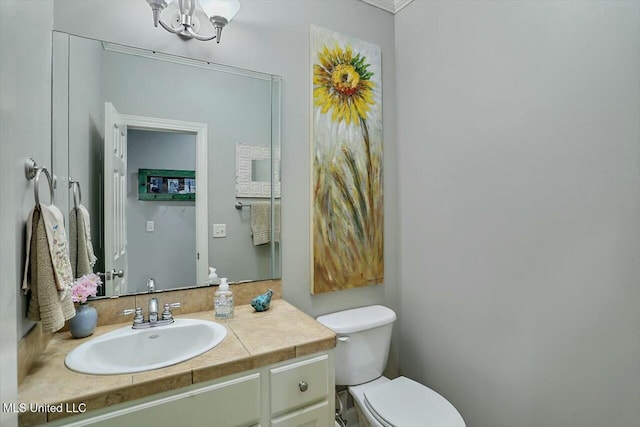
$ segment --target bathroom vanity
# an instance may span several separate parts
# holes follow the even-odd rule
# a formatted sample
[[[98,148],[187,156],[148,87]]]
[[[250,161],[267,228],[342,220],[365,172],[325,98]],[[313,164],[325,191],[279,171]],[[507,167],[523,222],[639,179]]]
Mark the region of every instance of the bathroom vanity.
[[[111,426],[116,425],[145,426],[171,425],[188,426],[269,426],[332,425],[334,416],[334,333],[284,300],[274,300],[270,310],[257,314],[250,305],[237,306],[235,317],[221,322],[229,330],[223,342],[208,352],[179,364],[160,369],[132,374],[100,376],[76,373],[64,367],[64,357],[69,351],[89,339],[126,325],[122,324],[101,326],[92,337],[74,341],[67,332],[57,333],[20,387],[20,402],[33,410],[20,414],[20,426],[31,426],[47,422],[50,426],[71,425]],[[213,311],[203,311],[176,317],[213,320]],[[37,402],[43,408],[33,407]]]

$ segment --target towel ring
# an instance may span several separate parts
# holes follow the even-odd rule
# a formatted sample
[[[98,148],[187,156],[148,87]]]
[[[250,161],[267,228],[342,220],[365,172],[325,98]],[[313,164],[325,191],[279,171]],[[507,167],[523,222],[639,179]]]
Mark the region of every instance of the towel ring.
[[[34,194],[35,204],[38,205],[40,204],[39,197],[39,181],[41,173],[44,172],[47,179],[49,185],[50,195],[50,204],[54,205],[54,185],[52,177],[47,168],[43,167],[38,167],[35,161],[31,157],[25,161],[25,174],[28,180],[35,178],[34,189]]]
[[[80,182],[77,180],[73,180],[70,176],[69,181],[69,187],[72,188],[72,196],[74,204],[76,208],[82,203],[82,196]]]

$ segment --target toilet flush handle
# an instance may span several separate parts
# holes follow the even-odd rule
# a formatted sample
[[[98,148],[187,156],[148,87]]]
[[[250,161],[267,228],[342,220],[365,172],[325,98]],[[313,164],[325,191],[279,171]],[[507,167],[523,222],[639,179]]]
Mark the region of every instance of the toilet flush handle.
[[[342,342],[346,343],[351,341],[351,340],[350,336],[339,336],[337,339]]]

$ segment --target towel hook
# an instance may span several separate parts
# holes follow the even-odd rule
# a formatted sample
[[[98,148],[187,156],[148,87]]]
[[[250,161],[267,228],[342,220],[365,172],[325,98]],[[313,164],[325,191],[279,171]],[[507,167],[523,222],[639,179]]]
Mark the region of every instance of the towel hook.
[[[76,208],[82,203],[82,196],[80,182],[77,180],[73,180],[70,176],[69,178],[69,188],[72,188],[72,196],[74,204]]]
[[[46,167],[39,167],[33,158],[28,158],[25,162],[25,174],[28,180],[35,179],[34,188],[34,196],[36,205],[40,205],[39,198],[39,183],[40,175],[43,171],[47,179],[49,185],[50,195],[50,204],[54,205],[54,187],[53,180],[49,172]]]

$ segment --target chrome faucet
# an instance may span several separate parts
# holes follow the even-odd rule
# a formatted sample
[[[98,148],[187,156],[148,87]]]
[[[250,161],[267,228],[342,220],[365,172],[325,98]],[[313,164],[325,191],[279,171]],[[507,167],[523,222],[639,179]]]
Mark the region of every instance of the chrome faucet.
[[[132,328],[135,329],[142,329],[171,324],[174,320],[171,308],[177,308],[181,306],[181,303],[165,303],[163,311],[161,315],[161,319],[158,319],[158,300],[154,298],[149,299],[148,312],[148,320],[144,321],[144,317],[141,306],[134,309],[128,309],[123,311],[124,315],[134,314],[134,318]]]

